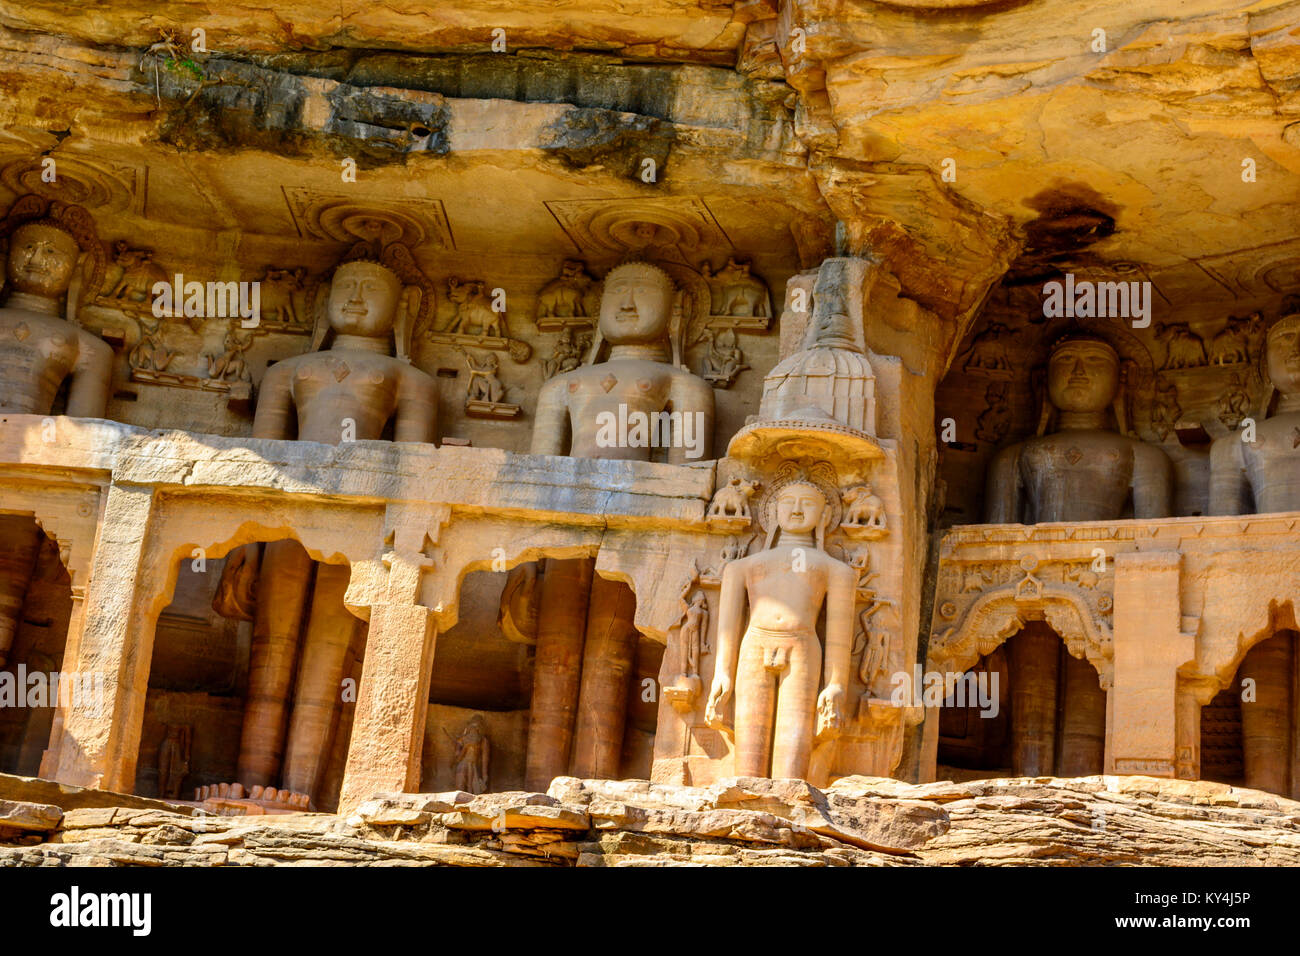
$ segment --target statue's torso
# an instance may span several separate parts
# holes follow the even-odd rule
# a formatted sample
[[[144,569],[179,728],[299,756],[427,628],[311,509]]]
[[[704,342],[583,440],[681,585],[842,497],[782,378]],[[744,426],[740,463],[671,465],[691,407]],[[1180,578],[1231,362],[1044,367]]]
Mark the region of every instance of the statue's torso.
[[[48,414],[62,383],[75,366],[78,357],[80,330],[67,321],[24,310],[0,309],[0,407],[0,411],[34,414]]]
[[[355,440],[372,440],[381,438],[385,426],[396,410],[398,393],[403,376],[419,371],[390,356],[351,350],[328,350],[290,359],[290,387],[299,422],[299,440],[338,443],[342,437],[345,418],[355,422]]]
[[[1257,514],[1300,510],[1300,411],[1275,416],[1258,423],[1255,442],[1243,442],[1243,462],[1253,492]]]
[[[654,455],[654,447],[633,447],[625,443],[601,444],[601,412],[611,413],[614,422],[620,421],[620,405],[624,408],[621,418],[626,419],[633,413],[654,414],[665,410],[674,377],[682,373],[668,364],[638,359],[618,359],[569,372],[561,379],[570,418],[572,438],[570,456],[575,457],[638,460],[650,460]],[[651,441],[660,437],[657,427]]]
[[[729,564],[725,571],[742,574],[748,595],[750,612],[747,633],[753,628],[816,637],[815,628],[827,592],[832,558],[814,547],[779,546]]]
[[[1060,432],[1025,442],[1019,457],[1020,482],[1028,504],[1026,523],[1111,520],[1123,517],[1128,499],[1135,466],[1134,445],[1131,439],[1110,431],[1080,430]]]

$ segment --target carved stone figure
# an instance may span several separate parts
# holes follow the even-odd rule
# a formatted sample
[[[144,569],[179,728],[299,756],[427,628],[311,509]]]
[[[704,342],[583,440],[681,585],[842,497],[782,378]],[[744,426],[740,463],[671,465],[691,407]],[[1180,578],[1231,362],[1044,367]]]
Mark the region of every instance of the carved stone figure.
[[[1233,374],[1219,399],[1218,417],[1223,426],[1234,430],[1249,413],[1250,396],[1244,386],[1241,376]]]
[[[852,645],[855,570],[825,552],[823,543],[830,512],[826,491],[809,480],[793,480],[780,487],[771,498],[775,513],[766,550],[727,564],[722,577],[717,634],[717,661],[705,715],[710,726],[725,728],[724,708],[734,695],[735,773],[739,776],[806,778],[814,740],[836,736],[842,727]],[[825,616],[825,654],[815,628],[824,604]],[[745,623],[746,600],[750,613]]]
[[[268,267],[261,281],[260,296],[260,309],[262,321],[270,323],[279,323],[290,326],[306,325],[306,317],[299,314],[298,295],[306,288],[307,270],[301,267],[292,270]]]
[[[7,239],[6,280],[7,299],[0,311],[0,378],[5,387],[0,393],[0,412],[48,415],[61,386],[68,380],[66,415],[102,419],[108,402],[113,356],[109,345],[62,316],[76,310],[76,303],[64,304],[82,255],[91,255],[90,246],[98,243],[85,210],[56,203],[48,205],[32,197],[24,197],[0,225],[0,240]]]
[[[255,438],[287,439],[295,436],[300,440],[337,444],[348,434],[357,440],[379,440],[391,418],[396,441],[432,442],[436,433],[437,385],[432,378],[409,363],[410,340],[427,309],[428,285],[403,245],[379,249],[360,242],[336,270],[320,301],[313,344],[319,347],[332,332],[330,347],[288,359],[271,366],[263,379],[253,427]],[[314,798],[323,773],[347,652],[359,623],[342,603],[351,571],[346,565],[319,564],[310,590],[313,562],[299,542],[284,539],[266,544],[259,571],[249,682],[238,766],[239,781],[245,788],[273,786],[278,776],[287,790]],[[241,562],[228,562],[224,575],[246,575],[256,560],[256,544]],[[297,651],[308,605],[301,650]]]
[[[761,486],[758,482],[732,477],[726,485],[716,491],[706,513],[707,518],[721,517],[750,519],[751,515],[748,501]]]
[[[543,360],[543,374],[548,379],[560,374],[576,370],[581,364],[582,356],[590,344],[590,336],[581,336],[576,342],[572,328],[565,327],[560,333],[549,360]]]
[[[555,376],[542,387],[536,410],[531,453],[580,457],[646,460],[652,457],[652,443],[627,441],[610,422],[672,411],[668,429],[658,429],[658,446],[667,438],[669,462],[711,458],[714,402],[712,387],[706,382],[670,364],[667,337],[678,291],[668,274],[645,262],[631,262],[616,267],[606,276],[599,305],[599,335],[612,346],[608,360]],[[590,777],[618,777],[627,709],[628,680],[639,636],[634,623],[635,599],[627,585],[595,575],[592,559],[547,559],[543,577],[525,781],[527,788],[545,789],[553,777],[567,773]]]
[[[768,290],[763,282],[751,274],[749,262],[739,262],[733,256],[722,269],[713,274],[706,263],[701,270],[711,290],[711,315],[742,318],[770,316],[771,312]]]
[[[128,364],[133,371],[152,372],[165,371],[177,353],[167,348],[164,342],[165,327],[163,319],[152,321],[142,316],[137,319],[140,330],[140,340],[128,354]]]
[[[109,294],[110,298],[140,303],[149,302],[151,295],[151,291],[155,283],[169,281],[165,271],[153,261],[153,254],[152,250],[131,248],[127,242],[118,240],[114,245],[114,262],[122,271]]]
[[[1182,409],[1178,401],[1177,384],[1165,376],[1157,375],[1155,382],[1155,391],[1151,414],[1152,427],[1160,441],[1165,441],[1174,429],[1182,414]]]
[[[975,435],[977,439],[994,445],[999,444],[1006,436],[1011,426],[1011,413],[1007,399],[1007,382],[990,382],[985,391],[986,408],[977,419]]]
[[[846,527],[858,527],[882,529],[887,526],[883,502],[871,489],[870,485],[862,485],[850,489],[843,494],[845,509],[842,525]]]
[[[1211,339],[1209,351],[1211,365],[1227,365],[1251,362],[1252,345],[1264,328],[1263,317],[1258,311],[1244,318],[1230,317],[1227,325]]]
[[[858,675],[865,688],[868,696],[873,684],[883,671],[888,658],[889,634],[884,628],[871,628],[871,620],[882,607],[888,606],[890,602],[877,600],[872,602],[859,613],[859,620],[865,639]]]
[[[729,388],[741,371],[751,368],[744,361],[743,353],[737,346],[737,337],[734,329],[726,329],[716,334],[707,329],[705,333],[710,343],[709,353],[704,358],[702,376],[716,387]]]
[[[165,735],[157,756],[157,767],[159,795],[164,799],[179,799],[184,780],[190,769],[191,751],[191,727],[187,725],[168,725],[165,729]]]
[[[1166,357],[1161,369],[1179,369],[1203,366],[1207,363],[1207,359],[1204,344],[1200,336],[1185,325],[1170,323],[1161,323],[1156,334],[1156,339],[1166,344],[1167,348]]]
[[[706,598],[702,591],[696,591],[686,612],[681,632],[684,661],[684,673],[698,675],[700,654],[709,649],[707,639],[708,613]]]
[[[985,329],[978,333],[973,340],[963,367],[965,371],[981,370],[988,371],[1011,371],[1011,365],[1007,349],[1007,339],[1011,332],[1010,327],[998,322],[989,322]]]
[[[246,382],[251,381],[251,375],[245,355],[254,342],[254,334],[241,335],[237,329],[233,328],[226,333],[223,342],[224,352],[219,355],[211,354],[206,355],[209,378],[217,380],[227,379]]]
[[[1211,451],[1210,513],[1220,515],[1300,511],[1300,313],[1283,317],[1270,328],[1266,342],[1266,368],[1272,392],[1264,404],[1267,417],[1257,423],[1255,441],[1245,441],[1239,432],[1215,441]],[[1275,404],[1270,415],[1268,406]]]
[[[1124,517],[1130,497],[1135,517],[1163,517],[1169,515],[1172,489],[1172,466],[1164,451],[1106,427],[1106,410],[1116,404],[1120,387],[1118,355],[1110,345],[1098,339],[1074,336],[1059,341],[1052,350],[1048,367],[1047,400],[1057,416],[1056,431],[1006,448],[996,456],[989,470],[986,497],[986,519],[993,523],[1108,520]]]
[[[466,281],[453,277],[448,279],[448,298],[455,308],[448,332],[453,334],[503,337],[505,333],[503,326],[503,313],[494,311],[487,298],[483,281]]]
[[[466,360],[469,367],[470,377],[467,390],[469,400],[496,403],[500,401],[504,394],[504,387],[497,376],[500,361],[493,353],[484,354],[477,363],[473,354],[466,352]]]
[[[589,316],[587,301],[594,281],[586,272],[584,263],[577,260],[566,260],[562,266],[560,276],[550,281],[538,294],[537,314],[539,327],[545,328],[557,324],[545,320],[566,319]]]
[[[455,749],[452,761],[453,767],[453,787],[458,790],[477,795],[489,790],[491,749],[486,723],[482,715],[474,714],[457,737],[453,738]]]

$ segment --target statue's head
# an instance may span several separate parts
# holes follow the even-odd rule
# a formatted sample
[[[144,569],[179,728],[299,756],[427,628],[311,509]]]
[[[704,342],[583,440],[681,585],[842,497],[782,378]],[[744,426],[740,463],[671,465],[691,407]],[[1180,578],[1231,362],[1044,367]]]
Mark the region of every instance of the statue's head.
[[[338,333],[368,337],[386,336],[392,331],[403,292],[403,282],[392,270],[377,262],[357,260],[344,263],[335,272],[331,283],[327,307],[329,324]]]
[[[662,270],[645,262],[631,262],[617,266],[605,277],[599,308],[599,328],[603,338],[613,344],[647,344],[660,341],[667,333],[676,290],[673,280]]]
[[[6,273],[8,281],[17,291],[57,299],[67,293],[79,259],[80,247],[71,233],[50,220],[38,220],[20,225],[10,236]]]
[[[1266,348],[1268,376],[1274,387],[1284,395],[1300,394],[1300,313],[1284,317],[1271,327],[1268,334]]]
[[[1098,338],[1070,337],[1060,341],[1053,347],[1048,366],[1048,395],[1052,405],[1064,412],[1099,412],[1111,406],[1117,395],[1119,387],[1119,359],[1116,350]]]
[[[824,492],[816,485],[807,481],[793,481],[783,486],[776,494],[776,521],[782,531],[793,533],[811,533],[821,525],[828,503]]]

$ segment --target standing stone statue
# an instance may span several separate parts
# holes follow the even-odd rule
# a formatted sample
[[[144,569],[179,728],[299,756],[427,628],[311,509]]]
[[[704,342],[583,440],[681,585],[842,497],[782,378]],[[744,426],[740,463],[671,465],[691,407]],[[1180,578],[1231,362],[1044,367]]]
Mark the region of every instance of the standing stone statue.
[[[642,261],[616,266],[605,278],[599,305],[599,335],[612,347],[607,360],[558,375],[545,384],[538,399],[531,450],[535,454],[596,458],[650,460],[654,444],[623,442],[619,429],[609,427],[610,420],[628,422],[635,412],[649,417],[671,412],[666,459],[673,463],[710,458],[714,411],[713,389],[708,383],[671,363],[667,338],[678,290],[663,270]],[[594,559],[546,559],[542,582],[525,779],[527,788],[544,791],[554,777],[566,774],[592,778],[613,778],[619,775],[630,679],[639,635],[634,625],[635,599],[627,585],[594,575]]]
[[[389,246],[380,256],[364,242],[336,269],[318,315],[313,343],[318,349],[332,332],[331,346],[276,363],[263,378],[253,428],[253,437],[324,442],[380,439],[391,418],[396,441],[432,442],[436,432],[437,387],[434,379],[409,363],[409,347],[416,322],[427,302],[427,284],[403,246]],[[342,603],[351,572],[347,565],[315,564],[298,541],[284,540],[267,543],[258,576],[248,691],[237,774],[243,787],[274,786],[278,776],[284,788],[314,798],[327,764],[346,657],[360,623]],[[250,556],[228,563],[227,573],[247,578]],[[298,651],[303,610],[311,599],[302,649]],[[221,595],[249,590],[223,581]]]
[[[1048,369],[1048,399],[1057,416],[1056,431],[1009,447],[997,455],[988,474],[985,508],[988,523],[1026,523],[1112,520],[1124,517],[1131,497],[1133,518],[1166,517],[1170,512],[1172,488],[1172,463],[1161,449],[1107,428],[1105,418],[1119,394],[1119,357],[1113,348],[1101,339],[1073,336],[1061,340],[1052,349]]]
[[[191,754],[191,728],[187,725],[166,725],[164,740],[159,748],[157,759],[157,770],[159,795],[164,799],[179,799],[185,777],[189,774]]]
[[[83,209],[28,196],[20,199],[0,225],[0,241],[6,240],[5,301],[0,310],[0,413],[48,415],[62,386],[67,383],[66,415],[102,419],[108,404],[113,360],[112,350],[105,342],[75,324],[76,296],[68,303],[70,288],[84,257],[92,261],[103,254],[88,214]],[[37,555],[41,531],[29,516],[0,516],[0,667],[7,663]]]
[[[454,738],[455,750],[453,761],[453,788],[476,795],[484,793],[489,789],[491,748],[485,720],[481,714],[475,714],[467,723],[458,737]]]
[[[1241,433],[1235,433],[1215,441],[1211,454],[1211,483],[1209,513],[1215,515],[1300,511],[1300,313],[1281,318],[1269,331],[1266,343],[1266,367],[1276,405],[1273,413],[1256,424],[1255,441],[1245,441]]]
[[[833,736],[842,728],[852,652],[856,571],[825,552],[823,543],[830,508],[826,493],[811,481],[794,479],[774,492],[775,524],[766,550],[728,563],[722,574],[717,633],[717,661],[706,710],[706,723],[718,729],[725,725],[722,709],[735,694],[735,774],[741,776],[807,779],[815,737]],[[825,655],[815,627],[825,605]],[[747,598],[749,607],[748,623],[743,616]],[[818,694],[824,672],[826,685]]]

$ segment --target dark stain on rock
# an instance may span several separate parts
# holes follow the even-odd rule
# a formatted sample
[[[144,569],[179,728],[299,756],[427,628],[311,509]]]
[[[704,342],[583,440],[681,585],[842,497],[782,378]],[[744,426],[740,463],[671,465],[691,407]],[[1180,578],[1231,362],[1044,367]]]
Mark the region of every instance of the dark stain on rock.
[[[646,159],[653,159],[657,179],[662,179],[676,133],[673,125],[653,118],[596,109],[575,109],[567,112],[543,131],[540,146],[570,168],[583,169],[599,166],[618,176],[639,177]]]

